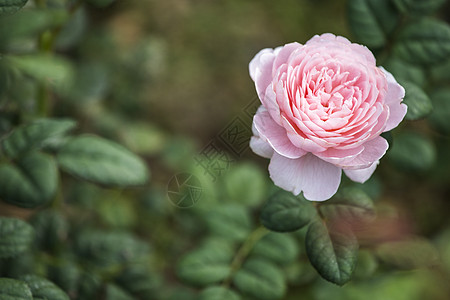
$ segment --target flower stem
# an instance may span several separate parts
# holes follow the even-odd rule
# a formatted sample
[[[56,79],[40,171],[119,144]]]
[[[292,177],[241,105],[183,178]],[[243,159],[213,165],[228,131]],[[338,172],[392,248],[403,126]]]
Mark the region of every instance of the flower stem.
[[[251,233],[244,242],[237,252],[231,264],[229,276],[225,279],[222,285],[227,288],[230,285],[231,281],[235,274],[241,267],[245,261],[245,260],[257,242],[265,235],[270,231],[261,225]]]

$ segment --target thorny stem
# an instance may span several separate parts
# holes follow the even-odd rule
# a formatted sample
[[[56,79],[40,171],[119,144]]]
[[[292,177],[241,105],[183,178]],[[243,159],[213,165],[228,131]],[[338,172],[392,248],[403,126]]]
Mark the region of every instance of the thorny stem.
[[[224,281],[222,285],[227,288],[230,285],[231,281],[235,274],[241,267],[247,257],[257,242],[265,235],[270,232],[264,226],[260,226],[251,233],[247,238],[239,249],[234,258],[231,264],[230,269],[230,273],[228,277]]]

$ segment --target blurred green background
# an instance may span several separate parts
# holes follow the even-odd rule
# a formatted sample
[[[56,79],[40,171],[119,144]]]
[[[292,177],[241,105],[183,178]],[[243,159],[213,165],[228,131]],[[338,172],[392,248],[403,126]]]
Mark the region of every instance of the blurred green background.
[[[36,94],[50,90],[46,116],[74,118],[78,123],[77,133],[88,132],[115,140],[145,159],[153,175],[148,186],[128,190],[101,188],[89,183],[81,183],[65,175],[61,177],[63,207],[29,211],[6,206],[0,207],[2,215],[18,216],[29,219],[39,234],[33,252],[20,262],[12,259],[0,264],[2,276],[32,272],[48,277],[66,291],[72,299],[196,299],[201,288],[184,279],[178,267],[179,259],[212,237],[230,237],[238,242],[259,224],[259,210],[274,187],[268,176],[268,160],[259,157],[246,147],[236,155],[220,139],[238,116],[243,129],[250,130],[252,119],[247,113],[254,110],[256,91],[248,73],[248,64],[256,53],[266,47],[273,48],[294,41],[304,43],[314,35],[329,32],[357,41],[349,31],[346,0],[225,0],[221,1],[193,0],[156,0],[122,1],[95,0],[83,1],[47,0],[45,13],[30,2],[20,13],[0,17],[0,52],[6,56],[52,53],[51,59],[33,57],[32,62],[21,60],[0,60],[0,91],[1,135],[37,115]],[[361,228],[361,251],[354,280],[341,288],[321,279],[308,263],[303,245],[304,231],[289,235],[295,242],[293,261],[280,263],[289,286],[285,299],[421,299],[448,299],[450,271],[450,128],[447,123],[449,108],[450,66],[448,58],[446,64],[426,69],[423,77],[441,85],[437,92],[432,84],[422,86],[435,106],[447,108],[433,111],[429,118],[415,121],[406,120],[392,133],[391,150],[382,160],[374,176],[365,185],[353,184],[344,178],[342,185],[360,188],[376,202],[379,218],[371,228]],[[169,181],[180,172],[192,173],[199,179],[202,195],[191,208],[176,207],[167,196]],[[233,159],[221,173],[213,178],[197,164],[201,153],[213,141]],[[449,1],[434,15],[449,22],[450,6]],[[131,244],[131,256],[122,258],[120,244]],[[411,238],[407,243],[393,245],[389,242]],[[42,77],[52,77],[51,84],[41,84]],[[125,264],[121,270],[114,269],[118,262]],[[53,34],[54,39],[46,40],[46,32]],[[67,5],[76,9],[66,12]]]

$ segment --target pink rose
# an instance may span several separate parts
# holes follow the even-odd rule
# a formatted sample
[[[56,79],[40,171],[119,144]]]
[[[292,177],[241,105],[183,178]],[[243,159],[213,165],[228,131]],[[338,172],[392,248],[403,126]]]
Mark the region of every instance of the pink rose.
[[[262,104],[253,119],[253,136],[250,142],[251,149],[259,155],[271,159],[269,166],[270,176],[276,185],[296,195],[303,191],[305,198],[316,201],[327,200],[335,194],[340,184],[341,170],[352,180],[363,183],[372,175],[380,159],[388,148],[388,142],[379,135],[396,127],[406,115],[407,107],[402,102],[405,90],[396,81],[392,75],[381,67],[377,67],[374,56],[366,47],[349,42],[346,38],[329,34],[312,37],[305,45],[293,43],[274,49],[262,49],[249,64],[250,76],[254,80],[257,92]]]

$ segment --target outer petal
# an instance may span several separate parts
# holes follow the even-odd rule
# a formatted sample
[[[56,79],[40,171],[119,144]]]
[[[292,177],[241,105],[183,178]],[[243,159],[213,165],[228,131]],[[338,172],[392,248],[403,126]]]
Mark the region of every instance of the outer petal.
[[[285,45],[276,49],[276,57],[274,61],[272,70],[273,74],[275,74],[277,69],[283,64],[287,63],[290,55],[297,49],[301,47],[302,45],[296,42],[294,42]]]
[[[303,150],[294,146],[287,136],[286,130],[275,122],[271,117],[267,110],[259,110],[254,117],[254,123],[255,127],[259,134],[261,138],[269,143],[276,152],[285,157],[294,159],[302,156],[307,153]]]
[[[329,163],[323,161],[312,154],[308,154],[298,159],[290,159],[275,153],[274,154],[269,165],[269,170],[270,176],[276,185],[296,195],[298,195],[302,190],[306,199],[314,201],[323,201],[332,197],[336,192],[340,183],[341,173],[341,169]]]
[[[363,183],[369,179],[375,170],[377,166],[379,163],[379,161],[374,162],[370,167],[362,169],[350,170],[345,170],[344,168],[344,173],[345,173],[347,177],[356,182]]]
[[[352,169],[350,170],[362,169],[370,167],[373,163],[379,160],[386,152],[389,146],[388,142],[382,137],[378,136],[378,137],[363,144],[364,150],[351,161],[346,163],[341,166],[344,169]]]
[[[330,148],[325,151],[319,153],[315,153],[316,156],[325,161],[333,164],[337,166],[344,166],[352,161],[365,150],[364,146],[361,145],[354,148],[350,149],[341,150],[332,148]]]
[[[271,158],[274,152],[274,151],[270,144],[259,137],[252,136],[250,142],[250,147],[253,151],[255,153],[259,155],[260,156],[267,158]]]
[[[249,65],[249,69],[250,75],[254,82],[258,95],[261,100],[264,99],[266,89],[272,80],[272,68],[274,60],[276,56],[273,49],[266,48],[260,51],[251,61]]]
[[[396,81],[392,74],[387,71],[382,67],[380,68],[386,76],[388,84],[388,88],[387,93],[385,97],[385,103],[389,108],[390,114],[385,127],[384,131],[389,131],[398,126],[398,125],[403,119],[406,114],[407,110],[407,106],[403,103],[401,103],[405,95],[405,91],[403,87]]]

